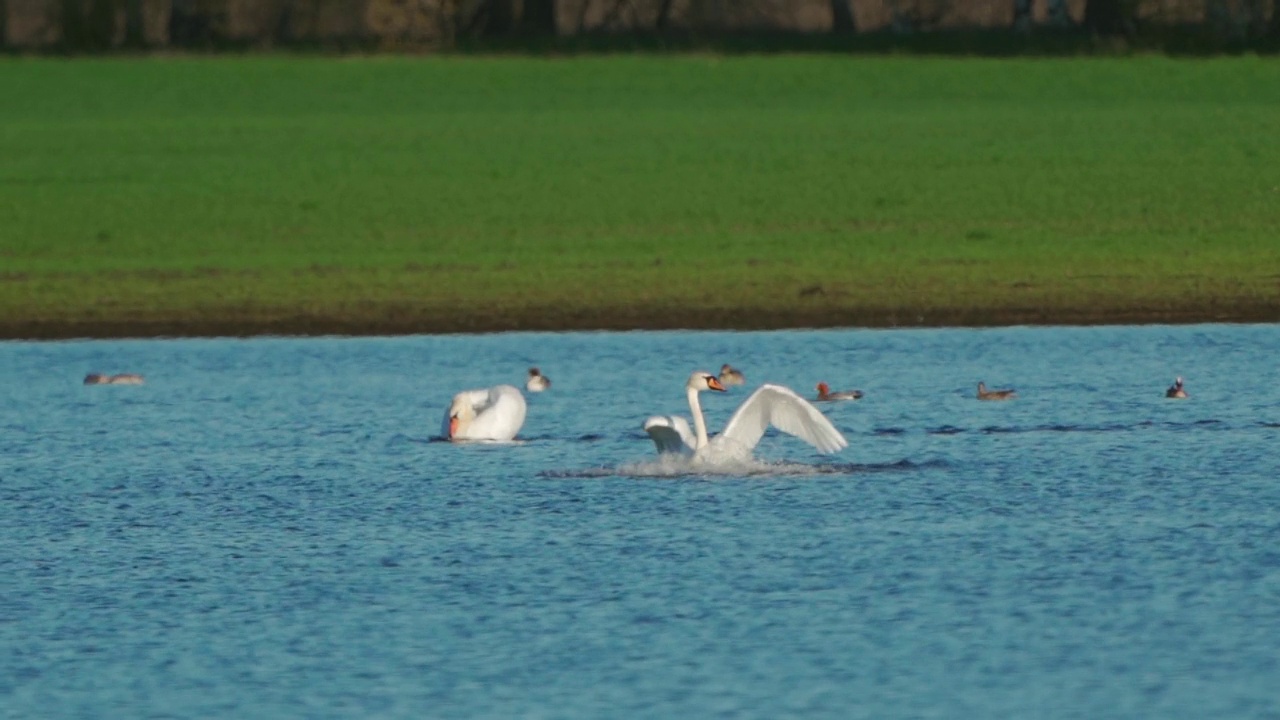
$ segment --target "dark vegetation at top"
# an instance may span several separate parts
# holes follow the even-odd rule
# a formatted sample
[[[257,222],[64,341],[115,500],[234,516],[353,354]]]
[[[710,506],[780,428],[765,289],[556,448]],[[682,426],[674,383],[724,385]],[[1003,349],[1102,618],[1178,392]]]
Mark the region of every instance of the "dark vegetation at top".
[[[244,51],[274,49],[328,52],[511,52],[545,54],[670,51],[915,53],[1000,56],[1117,53],[1152,51],[1183,55],[1280,50],[1280,0],[0,0],[0,43],[7,52],[74,53],[181,51]]]

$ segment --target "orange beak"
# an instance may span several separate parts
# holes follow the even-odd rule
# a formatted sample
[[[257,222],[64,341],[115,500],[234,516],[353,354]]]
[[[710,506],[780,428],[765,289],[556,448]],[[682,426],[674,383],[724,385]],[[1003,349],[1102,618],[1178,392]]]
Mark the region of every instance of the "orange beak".
[[[717,378],[713,377],[709,377],[707,381],[708,387],[713,390],[724,392],[726,391],[724,387]]]
[[[459,422],[458,417],[451,417],[449,424],[449,437],[452,438],[455,436]]]

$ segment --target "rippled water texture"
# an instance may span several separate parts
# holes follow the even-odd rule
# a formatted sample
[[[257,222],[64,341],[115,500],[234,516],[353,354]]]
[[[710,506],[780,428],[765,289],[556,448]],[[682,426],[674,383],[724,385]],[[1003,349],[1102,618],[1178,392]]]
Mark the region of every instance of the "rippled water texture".
[[[0,717],[726,717],[1275,718],[1280,709],[1280,326],[1189,327],[713,333],[548,334],[360,339],[203,340],[0,344],[0,578]],[[690,371],[727,362],[745,371],[749,387],[703,399],[714,431],[757,382],[779,382],[809,395],[816,381],[867,392],[863,401],[823,406],[851,447],[829,458],[788,437],[768,435],[757,451],[761,463],[738,474],[705,475],[659,464],[639,425],[650,413],[687,413],[681,388]],[[431,439],[454,391],[521,379],[535,363],[555,382],[550,392],[529,397],[528,419],[517,444],[456,446]],[[145,374],[145,386],[81,386],[87,372]],[[1019,390],[1012,403],[976,402],[977,381]],[[1185,376],[1190,400],[1163,398],[1175,375]]]

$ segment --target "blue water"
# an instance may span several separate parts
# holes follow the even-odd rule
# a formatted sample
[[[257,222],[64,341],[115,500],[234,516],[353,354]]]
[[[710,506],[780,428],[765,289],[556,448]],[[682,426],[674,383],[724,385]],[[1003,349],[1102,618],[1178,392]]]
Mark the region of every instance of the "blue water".
[[[0,718],[655,717],[1280,718],[1280,325],[1178,327],[712,333],[522,334],[442,337],[0,343]],[[641,423],[650,413],[687,413],[681,388],[690,371],[726,362],[745,370],[749,384],[777,381],[809,395],[818,380],[867,392],[863,401],[822,406],[851,446],[830,458],[787,436],[767,436],[756,455],[770,466],[748,477],[656,473]],[[519,444],[458,446],[431,440],[453,391],[519,380],[536,363],[554,382],[551,392],[532,396]],[[703,398],[713,431],[721,427],[746,390]],[[87,372],[146,374],[142,387],[80,385]],[[1018,401],[983,404],[972,398],[977,380],[1020,391]],[[1192,398],[1166,401],[1162,390],[1181,374]]]

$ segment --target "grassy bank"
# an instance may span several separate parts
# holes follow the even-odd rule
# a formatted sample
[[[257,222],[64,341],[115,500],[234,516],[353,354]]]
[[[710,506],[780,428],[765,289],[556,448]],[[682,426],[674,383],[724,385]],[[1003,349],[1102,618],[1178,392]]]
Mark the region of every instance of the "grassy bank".
[[[0,337],[33,337],[284,332],[407,332],[503,329],[1280,320],[1280,63],[1252,58],[1177,61],[1165,59],[964,60],[785,57],[614,57],[560,60],[493,58],[14,60],[0,62],[0,189]]]

